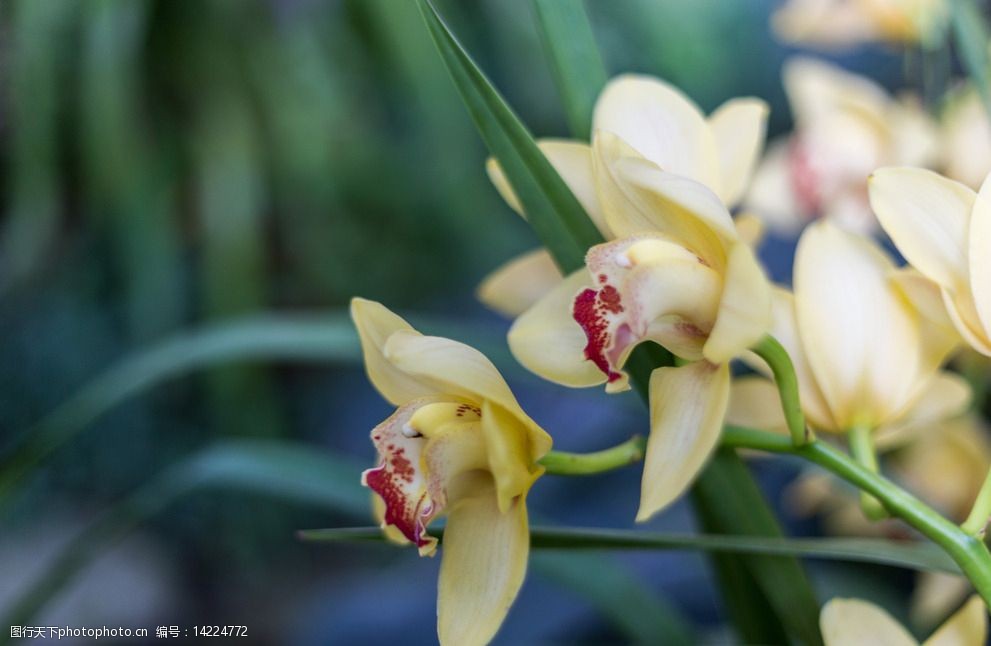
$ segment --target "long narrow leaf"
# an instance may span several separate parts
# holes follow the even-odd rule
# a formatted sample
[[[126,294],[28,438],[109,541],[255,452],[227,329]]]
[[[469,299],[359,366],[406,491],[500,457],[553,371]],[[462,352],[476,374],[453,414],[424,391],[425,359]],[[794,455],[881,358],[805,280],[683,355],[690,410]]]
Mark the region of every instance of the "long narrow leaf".
[[[498,161],[521,203],[531,225],[543,244],[551,253],[562,270],[569,273],[583,267],[586,249],[603,241],[601,236],[573,194],[541,152],[526,128],[459,44],[427,0],[417,0],[425,22],[437,48],[469,112],[489,150]]]
[[[908,543],[884,539],[862,538],[775,538],[748,536],[668,534],[631,530],[622,530],[591,528],[565,528],[534,526],[531,530],[531,544],[534,549],[563,550],[693,550],[712,552],[769,556],[796,556],[805,558],[870,563],[924,571],[932,571],[960,574],[959,568],[943,551],[929,543]],[[316,542],[383,542],[382,531],[375,527],[357,527],[305,530],[297,533],[301,540]],[[437,530],[436,535],[443,541],[443,530]]]
[[[534,8],[541,28],[540,32],[551,62],[551,67],[562,98],[570,130],[574,136],[586,140],[590,137],[594,104],[606,81],[606,71],[594,39],[593,33],[584,9],[583,0],[534,0]]]
[[[269,361],[320,362],[350,360],[357,361],[360,357],[356,336],[350,323],[343,315],[310,318],[271,315],[244,319],[178,335],[124,360],[90,383],[22,435],[20,441],[0,462],[0,500],[4,499],[14,485],[32,468],[116,405],[164,381],[204,367],[250,361]]]
[[[988,51],[989,43],[989,31],[978,5],[972,0],[952,0],[952,24],[958,47],[958,53],[969,76],[976,87],[984,103],[986,109],[991,115],[991,62]]]

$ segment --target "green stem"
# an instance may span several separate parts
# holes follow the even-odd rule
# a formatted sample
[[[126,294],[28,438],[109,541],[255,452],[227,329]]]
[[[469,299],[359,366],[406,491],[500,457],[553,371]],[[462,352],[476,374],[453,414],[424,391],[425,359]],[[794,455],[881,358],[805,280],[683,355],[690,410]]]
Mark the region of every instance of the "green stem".
[[[573,476],[592,475],[620,468],[638,462],[643,459],[646,444],[646,440],[642,436],[636,435],[619,445],[599,451],[590,453],[572,453],[556,451],[552,451],[539,460],[539,464],[545,467],[547,474]]]
[[[972,509],[967,518],[961,526],[966,533],[973,536],[981,536],[983,533],[991,515],[991,472],[990,470],[979,492]]]
[[[873,473],[879,473],[879,466],[873,438],[873,429],[865,426],[856,426],[848,431],[848,436],[851,453],[856,462]],[[873,522],[887,517],[885,510],[877,499],[862,491],[860,495],[860,500],[863,513]]]
[[[783,411],[792,441],[795,446],[802,446],[814,440],[814,436],[811,430],[807,427],[800,403],[798,380],[792,362],[788,353],[774,337],[766,335],[751,349],[767,363],[773,374],[779,393]]]
[[[945,518],[921,501],[882,476],[857,463],[844,453],[821,441],[814,441],[800,447],[794,447],[788,438],[763,431],[727,426],[722,439],[724,446],[754,449],[770,452],[796,455],[819,465],[878,499],[889,513],[903,520],[942,548],[959,566],[989,607],[991,607],[991,555],[984,543]]]

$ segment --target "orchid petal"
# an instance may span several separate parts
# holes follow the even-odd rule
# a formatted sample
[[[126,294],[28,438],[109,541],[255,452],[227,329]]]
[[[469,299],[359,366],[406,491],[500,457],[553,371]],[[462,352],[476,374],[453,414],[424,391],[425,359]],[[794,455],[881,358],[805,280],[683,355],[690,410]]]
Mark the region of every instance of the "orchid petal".
[[[821,222],[808,228],[800,240],[795,261],[795,299],[797,319],[809,364],[840,431],[856,425],[876,426],[887,422],[904,408],[914,393],[920,369],[920,356],[905,349],[919,348],[918,316],[891,286],[888,277],[894,267],[889,258],[867,239],[843,231],[827,222]]]
[[[939,628],[930,638],[923,642],[923,646],[983,646],[987,639],[987,609],[982,599],[977,595],[973,595],[966,604]]]
[[[678,89],[656,78],[634,75],[622,75],[610,81],[601,93],[594,110],[593,121],[593,132],[600,130],[615,134],[649,160],[666,171],[690,178],[709,186],[719,186],[719,162],[714,139],[705,117],[695,104]]]
[[[717,146],[721,176],[718,192],[724,203],[729,207],[736,205],[745,192],[764,143],[769,106],[763,100],[752,98],[737,98],[726,102],[710,115],[709,121]]]
[[[499,509],[503,514],[507,511],[515,498],[526,493],[536,478],[543,473],[542,467],[531,471],[527,466],[532,464],[550,449],[550,445],[542,446],[530,446],[527,431],[513,415],[489,401],[484,401],[482,407],[482,420],[481,427],[485,441],[488,469],[494,478]]]
[[[800,397],[803,411],[809,423],[816,429],[834,431],[838,430],[820,387],[812,371],[799,335],[794,296],[790,291],[782,288],[772,288],[773,325],[770,333],[787,351],[791,359],[798,380]],[[769,377],[770,369],[761,359],[758,363],[748,362]]]
[[[606,132],[596,133],[593,145],[593,159],[596,169],[595,175],[602,204],[609,227],[618,239],[647,232],[659,232],[702,255],[710,265],[721,268],[725,262],[724,244],[737,238],[731,216],[719,198],[709,188],[692,179],[667,172],[640,156],[616,136]]]
[[[602,384],[606,379],[605,375],[591,362],[586,359],[584,352],[587,341],[585,334],[571,314],[575,296],[584,289],[592,285],[591,277],[584,268],[571,274],[549,293],[514,322],[508,334],[508,341],[511,352],[518,362],[532,372],[552,382],[571,387],[587,387]]]
[[[360,298],[354,298],[351,302],[351,316],[358,332],[363,352],[366,371],[371,382],[387,401],[396,406],[400,406],[412,400],[438,393],[430,385],[398,369],[386,358],[384,351],[388,338],[394,333],[400,331],[413,335],[419,335],[410,324],[380,303]]]
[[[985,338],[991,338],[991,174],[982,184],[972,211],[969,234],[969,269],[971,293],[983,330]]]
[[[857,599],[834,598],[823,607],[820,616],[820,626],[825,646],[914,646],[918,643],[905,629],[884,610],[872,603]]]
[[[796,195],[792,163],[793,145],[790,139],[777,139],[770,144],[764,157],[757,167],[744,202],[745,208],[758,214],[772,230],[787,233],[795,233],[814,216]]]
[[[426,336],[401,331],[393,334],[386,343],[385,356],[397,368],[431,386],[434,392],[445,393],[479,403],[489,401],[499,405],[526,426],[530,435],[530,440],[539,457],[550,448],[550,437],[525,414],[497,369],[482,353],[462,343],[439,337]]]
[[[920,317],[923,363],[936,369],[960,343],[961,337],[945,306],[941,290],[938,285],[913,268],[908,267],[895,270],[889,279],[918,313]]]
[[[463,488],[470,492],[452,503],[444,536],[438,595],[438,637],[443,646],[480,646],[489,642],[499,629],[524,580],[529,549],[527,514],[524,497],[516,498],[505,513],[500,513],[490,479],[485,476],[469,474],[464,479]]]
[[[590,146],[584,142],[565,140],[544,139],[537,142],[538,147],[572,192],[594,224],[605,237],[610,237],[596,191],[596,184],[593,178]],[[525,216],[520,202],[498,163],[493,157],[486,162],[486,169],[491,181],[506,203],[519,214]]]
[[[731,249],[727,264],[723,289],[716,321],[703,350],[706,360],[715,363],[726,362],[737,356],[760,340],[772,326],[772,295],[770,283],[750,247],[743,243],[737,243]]]
[[[959,183],[945,178],[931,171],[917,168],[883,168],[875,171],[869,181],[869,193],[871,205],[881,224],[905,258],[922,273],[945,288],[956,289],[967,282],[967,237],[969,220],[976,197],[974,191]]]
[[[704,361],[700,361],[679,367],[658,368],[651,374],[650,385],[651,428],[645,455],[640,507],[637,516],[637,522],[645,521],[679,497],[695,479],[718,442],[729,400],[730,386],[730,372],[727,364],[716,366]]]
[[[787,424],[782,409],[778,390],[772,381],[762,376],[749,375],[742,377],[734,378],[731,383],[729,403],[725,418],[727,424],[772,431],[784,435],[788,434]]]
[[[508,317],[517,317],[535,304],[561,282],[563,276],[546,249],[538,249],[514,258],[494,271],[482,282],[477,291],[477,298],[488,307]]]
[[[910,441],[922,433],[931,432],[934,426],[946,420],[964,413],[971,403],[972,393],[969,382],[958,374],[947,371],[937,373],[930,381],[926,382],[915,400],[895,424],[883,427],[877,434],[877,447],[886,450]]]

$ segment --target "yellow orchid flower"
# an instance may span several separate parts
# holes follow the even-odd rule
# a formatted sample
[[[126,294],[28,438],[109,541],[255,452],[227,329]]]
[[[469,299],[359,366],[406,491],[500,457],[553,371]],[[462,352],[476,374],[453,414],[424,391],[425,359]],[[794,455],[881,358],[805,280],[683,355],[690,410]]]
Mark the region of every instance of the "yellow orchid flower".
[[[536,462],[551,449],[551,437],[525,414],[500,374],[486,357],[469,346],[443,338],[422,335],[380,303],[355,298],[350,311],[360,337],[367,373],[375,388],[399,410],[370,432],[379,456],[379,465],[365,472],[361,480],[383,500],[383,526],[392,526],[418,547],[421,555],[433,555],[438,541],[425,532],[430,522],[443,513],[447,514],[438,595],[438,635],[442,644],[486,644],[499,628],[524,579],[530,545],[525,498],[532,484],[544,471]]]
[[[969,404],[970,388],[957,374],[938,369],[956,343],[956,337],[938,303],[935,286],[910,270],[898,269],[872,240],[845,231],[825,220],[808,227],[800,240],[795,259],[794,294],[780,288],[774,290],[774,322],[770,333],[788,350],[798,379],[800,399],[807,422],[816,430],[843,434],[856,426],[879,432],[879,439],[909,436],[912,428],[925,427],[959,414]],[[771,381],[760,376],[737,380],[728,419],[739,425],[784,429],[784,421],[776,402],[779,395]],[[762,363],[754,360],[754,367],[766,371]]]
[[[706,117],[699,107],[678,89],[659,79],[636,75],[621,75],[607,84],[597,101],[593,117],[593,141],[600,133],[618,137],[641,156],[670,173],[700,182],[712,190],[730,209],[739,202],[747,186],[763,144],[768,108],[764,101],[753,98],[738,98],[729,100]],[[480,286],[478,296],[488,306],[509,316],[518,316],[563,279],[546,251],[539,250],[515,259],[493,272]],[[606,217],[600,186],[601,165],[595,163],[592,148],[587,142],[546,139],[538,142],[540,148],[582,205],[605,239],[612,240],[619,236]],[[491,180],[508,205],[522,215],[521,205],[497,163],[490,158],[487,168]],[[755,221],[747,217],[741,224],[751,229]]]
[[[859,232],[871,232],[878,228],[867,198],[865,179],[874,169],[886,165],[930,166],[937,161],[939,152],[936,125],[928,116],[917,99],[907,96],[895,99],[873,81],[817,59],[798,57],[788,60],[783,69],[783,82],[795,122],[794,132],[771,143],[755,174],[744,206],[764,218],[770,228],[787,234],[796,232],[814,218],[831,219],[847,229]]]
[[[940,287],[945,307],[959,333],[976,351],[991,357],[991,182],[986,180],[978,193],[959,183],[927,170],[911,168],[884,168],[875,172],[869,181],[870,199],[881,224],[906,260],[921,273]]]
[[[825,646],[915,646],[919,644],[905,628],[880,607],[865,600],[834,598],[825,605],[820,614],[820,626]],[[975,595],[926,640],[922,642],[922,646],[984,646],[987,636],[987,610],[981,598]]]
[[[646,451],[639,520],[645,520],[683,493],[718,442],[729,392],[729,361],[760,340],[770,325],[770,286],[747,241],[741,238],[724,203],[714,191],[685,175],[668,172],[611,132],[597,131],[591,155],[602,219],[617,239],[589,249],[585,269],[573,273],[516,320],[509,333],[510,348],[519,362],[542,377],[567,386],[582,387],[605,383],[607,391],[616,392],[630,387],[623,366],[635,346],[644,341],[657,342],[692,364],[655,370],[650,379],[651,431]],[[611,109],[612,102],[600,98],[599,110]]]
[[[986,145],[991,139],[991,125],[987,110],[976,89],[969,84],[955,91],[948,100],[940,116],[941,140],[943,147],[942,171],[948,177],[977,190],[991,169],[991,146]],[[918,165],[908,163],[904,165]]]
[[[789,0],[772,15],[772,27],[779,37],[788,42],[840,48],[867,42],[912,43],[931,40],[946,24],[948,10],[946,0]]]

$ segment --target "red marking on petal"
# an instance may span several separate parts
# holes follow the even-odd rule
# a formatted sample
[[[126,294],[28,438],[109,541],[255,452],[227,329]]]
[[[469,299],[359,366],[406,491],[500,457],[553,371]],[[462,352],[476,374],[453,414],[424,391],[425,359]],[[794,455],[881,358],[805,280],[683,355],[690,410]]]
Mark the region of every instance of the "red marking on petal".
[[[613,370],[609,360],[606,355],[606,350],[610,345],[609,326],[605,316],[605,311],[616,312],[622,312],[622,307],[618,291],[610,285],[601,291],[611,290],[608,296],[608,304],[604,304],[600,298],[600,292],[589,288],[578,294],[573,305],[573,318],[582,328],[586,336],[587,343],[583,351],[586,359],[592,361],[606,376],[610,383],[619,379],[621,374]]]
[[[801,209],[807,213],[818,215],[821,209],[822,198],[819,188],[820,179],[813,165],[808,152],[799,140],[793,140],[789,148],[789,168],[792,187]]]
[[[425,490],[417,500],[409,499],[399,481],[412,482],[399,476],[395,470],[389,468],[390,464],[394,466],[397,460],[410,464],[403,458],[394,458],[391,462],[386,460],[378,467],[366,470],[362,477],[363,483],[378,494],[385,503],[384,523],[395,526],[408,540],[421,547],[433,541],[426,533],[425,520],[429,520],[432,506],[428,503],[423,510],[419,510],[427,497]]]

